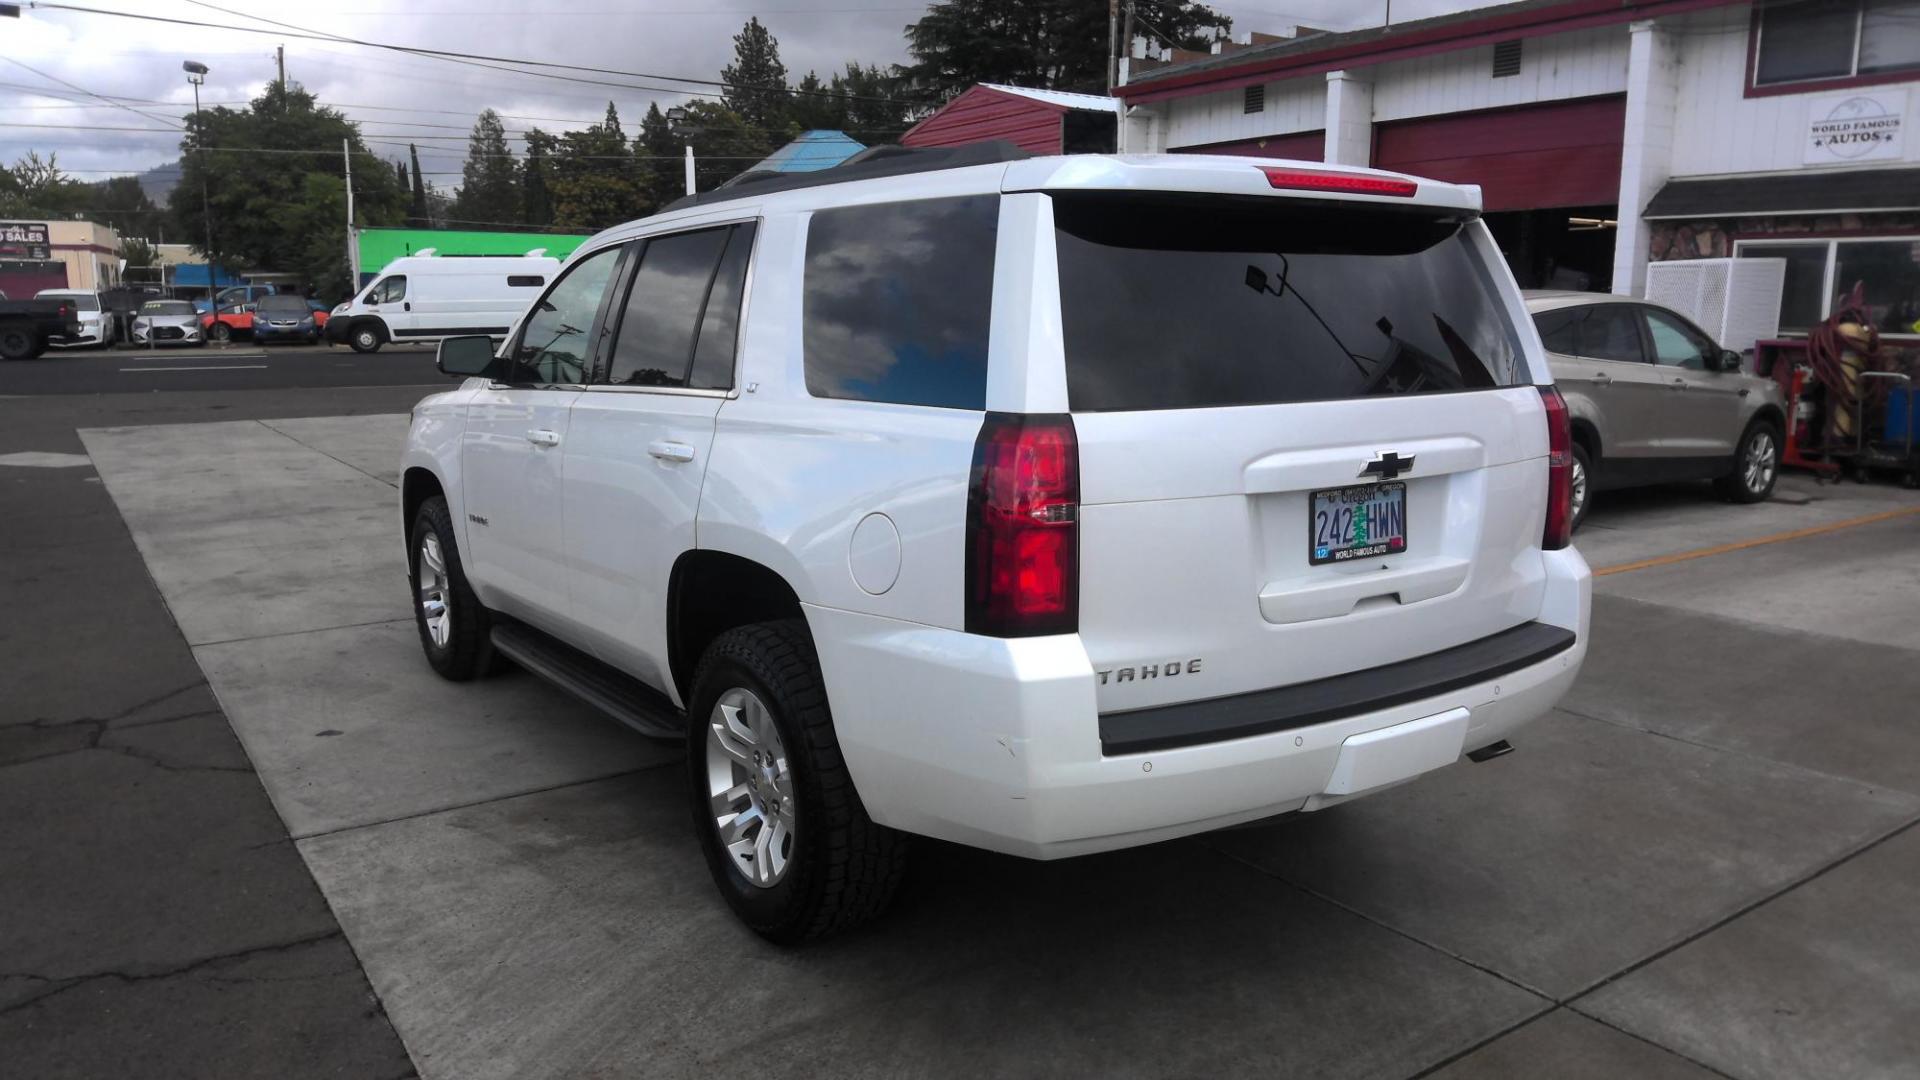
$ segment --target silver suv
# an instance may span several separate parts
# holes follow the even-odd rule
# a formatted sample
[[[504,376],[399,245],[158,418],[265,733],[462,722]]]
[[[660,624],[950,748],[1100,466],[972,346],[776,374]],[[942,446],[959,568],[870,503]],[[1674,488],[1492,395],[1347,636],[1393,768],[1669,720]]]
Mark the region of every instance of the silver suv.
[[[1740,355],[1725,349],[1683,315],[1658,304],[1598,293],[1529,291],[1524,298],[1548,353],[1550,368],[1572,415],[1574,447],[1573,512],[1576,529],[1585,516],[1594,491],[1693,480],[1712,480],[1719,495],[1737,504],[1759,502],[1770,496],[1777,476],[1785,426],[1784,400],[1773,380],[1740,371]]]

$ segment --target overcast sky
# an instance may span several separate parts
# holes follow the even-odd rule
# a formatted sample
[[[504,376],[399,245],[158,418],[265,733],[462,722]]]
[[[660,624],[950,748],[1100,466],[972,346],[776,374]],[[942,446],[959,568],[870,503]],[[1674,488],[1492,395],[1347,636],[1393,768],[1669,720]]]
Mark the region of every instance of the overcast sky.
[[[612,98],[631,137],[650,100],[669,108],[687,96],[495,71],[332,41],[305,40],[244,15],[256,15],[316,32],[395,44],[713,79],[731,58],[731,36],[753,14],[771,29],[793,79],[814,68],[824,76],[850,60],[885,64],[906,60],[902,29],[925,9],[904,0],[454,0],[208,0],[236,16],[190,0],[75,0],[83,6],[188,20],[213,26],[187,26],[31,7],[18,20],[0,19],[0,161],[10,163],[30,150],[57,152],[61,167],[83,180],[139,171],[177,159],[179,136],[163,129],[191,111],[192,94],[179,63],[190,58],[210,67],[202,104],[242,104],[274,78],[274,46],[285,43],[288,77],[359,122],[373,150],[401,158],[410,139],[420,145],[424,171],[441,187],[455,187],[466,134],[478,109],[490,106],[507,116],[508,131],[573,129],[597,121]],[[1233,17],[1236,36],[1302,23],[1336,30],[1380,24],[1386,0],[1252,0],[1212,6]],[[1392,0],[1396,23],[1480,5],[1472,0]],[[106,105],[84,92],[127,100],[123,109]],[[88,128],[163,128],[159,132],[82,130]],[[242,32],[250,24],[269,33]]]

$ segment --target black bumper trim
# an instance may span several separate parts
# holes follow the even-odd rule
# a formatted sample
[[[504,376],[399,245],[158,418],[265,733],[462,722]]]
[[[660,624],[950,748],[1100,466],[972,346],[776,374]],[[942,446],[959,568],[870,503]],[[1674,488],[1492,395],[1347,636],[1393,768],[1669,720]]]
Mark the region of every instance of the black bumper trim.
[[[1476,641],[1401,662],[1279,688],[1160,707],[1099,715],[1102,754],[1112,756],[1224,741],[1314,725],[1446,693],[1536,664],[1575,646],[1576,634],[1562,627],[1532,621]]]

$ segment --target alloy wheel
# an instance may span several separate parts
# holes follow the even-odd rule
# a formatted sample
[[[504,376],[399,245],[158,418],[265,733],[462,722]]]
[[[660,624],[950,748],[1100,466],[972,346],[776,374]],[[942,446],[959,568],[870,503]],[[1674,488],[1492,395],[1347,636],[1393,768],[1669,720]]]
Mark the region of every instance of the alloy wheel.
[[[752,691],[737,686],[720,695],[710,715],[705,752],[710,816],[722,847],[743,877],[757,888],[772,888],[784,878],[795,854],[795,786],[784,746],[770,711]]]
[[[1577,456],[1573,459],[1571,475],[1570,518],[1577,523],[1583,515],[1588,495],[1588,483],[1587,470]]]
[[[418,602],[430,637],[436,648],[446,648],[451,638],[451,592],[445,557],[437,536],[430,532],[424,532],[420,544],[417,559],[417,580]]]
[[[1774,436],[1770,430],[1762,429],[1754,433],[1748,441],[1743,470],[1743,478],[1748,491],[1756,495],[1768,489],[1773,481],[1777,465],[1777,459]]]

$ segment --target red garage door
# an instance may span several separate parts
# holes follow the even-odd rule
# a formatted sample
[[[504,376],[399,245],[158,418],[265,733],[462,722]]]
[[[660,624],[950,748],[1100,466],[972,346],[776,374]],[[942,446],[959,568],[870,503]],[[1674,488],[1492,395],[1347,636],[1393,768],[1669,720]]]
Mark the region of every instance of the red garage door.
[[[1624,125],[1624,97],[1607,97],[1380,124],[1375,127],[1374,166],[1454,182],[1480,184],[1487,211],[1613,204],[1618,198]]]

